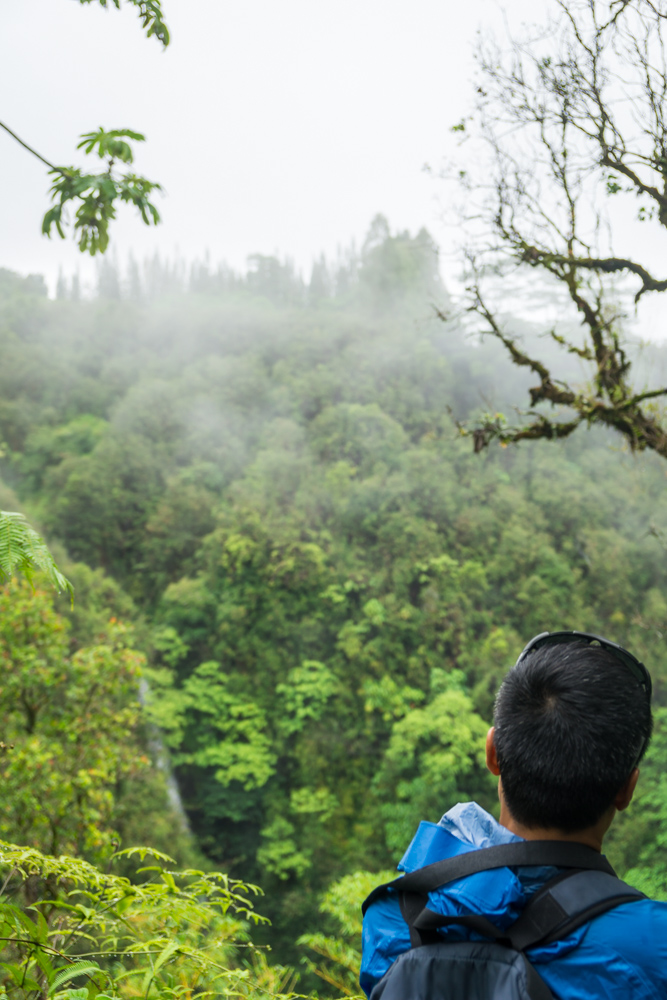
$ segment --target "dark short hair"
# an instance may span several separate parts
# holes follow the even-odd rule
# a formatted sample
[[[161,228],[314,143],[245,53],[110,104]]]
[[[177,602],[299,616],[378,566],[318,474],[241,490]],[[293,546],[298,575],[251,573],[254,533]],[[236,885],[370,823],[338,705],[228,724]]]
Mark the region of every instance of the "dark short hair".
[[[645,752],[652,730],[652,714],[646,693],[625,665],[610,651],[579,641],[556,646],[545,646],[530,652],[506,674],[496,698],[494,715],[496,752],[506,805],[514,818],[529,828],[553,828],[570,834],[594,825],[607,810]]]

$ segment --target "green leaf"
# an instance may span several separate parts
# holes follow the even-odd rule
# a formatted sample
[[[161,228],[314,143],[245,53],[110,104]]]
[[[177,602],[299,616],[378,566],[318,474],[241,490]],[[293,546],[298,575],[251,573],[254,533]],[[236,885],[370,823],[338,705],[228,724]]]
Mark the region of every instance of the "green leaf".
[[[157,974],[159,970],[175,953],[179,951],[179,946],[178,942],[173,941],[168,944],[158,956],[153,965],[153,975]]]
[[[40,949],[36,949],[33,954],[33,959],[46,977],[47,983],[52,984],[55,974],[55,972],[52,963],[47,955]]]
[[[160,876],[169,889],[175,892],[177,888],[175,881],[172,874],[170,872],[162,871]]]
[[[59,570],[43,539],[28,523],[22,513],[15,512],[0,511],[0,582],[7,581],[18,572],[23,574],[31,583],[35,572],[42,571],[57,591],[66,591],[73,603],[73,589],[70,583]]]
[[[177,864],[174,858],[154,848],[138,845],[137,846],[122,849],[114,853],[114,859],[123,857],[130,858],[137,856],[143,861],[147,855],[171,864]],[[158,869],[145,869],[148,870],[160,870]]]
[[[169,30],[163,18],[161,0],[126,0],[137,9],[140,21],[148,37],[154,36],[166,48],[171,40]],[[84,5],[96,2],[96,0],[79,0],[80,4]],[[103,8],[108,6],[107,0],[97,0]],[[114,6],[120,10],[120,0],[112,0]]]
[[[49,988],[48,995],[50,996],[65,983],[73,979],[83,975],[89,976],[93,973],[97,973],[101,971],[97,964],[89,961],[81,961],[75,963],[58,973]]]

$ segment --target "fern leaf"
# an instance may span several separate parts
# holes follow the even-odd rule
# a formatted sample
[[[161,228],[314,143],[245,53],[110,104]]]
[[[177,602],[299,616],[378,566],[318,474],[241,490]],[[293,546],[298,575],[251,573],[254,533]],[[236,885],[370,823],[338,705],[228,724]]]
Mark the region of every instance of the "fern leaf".
[[[43,572],[53,587],[59,591],[66,591],[73,602],[73,589],[70,583],[58,568],[43,538],[30,525],[22,514],[18,512],[0,511],[0,582],[5,582],[17,573],[22,573],[31,583],[36,571]]]

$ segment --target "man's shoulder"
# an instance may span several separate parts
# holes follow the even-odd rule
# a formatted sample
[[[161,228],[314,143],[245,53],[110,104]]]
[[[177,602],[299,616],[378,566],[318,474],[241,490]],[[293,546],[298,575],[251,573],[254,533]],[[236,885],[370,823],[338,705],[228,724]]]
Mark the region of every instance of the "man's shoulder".
[[[603,932],[608,934],[615,931],[626,934],[628,927],[641,928],[645,937],[658,937],[665,942],[667,948],[667,903],[645,898],[621,903],[593,920],[590,926],[590,933]]]
[[[631,964],[649,971],[654,976],[667,983],[667,903],[646,899],[624,903],[591,921],[585,939],[587,945],[612,950]]]

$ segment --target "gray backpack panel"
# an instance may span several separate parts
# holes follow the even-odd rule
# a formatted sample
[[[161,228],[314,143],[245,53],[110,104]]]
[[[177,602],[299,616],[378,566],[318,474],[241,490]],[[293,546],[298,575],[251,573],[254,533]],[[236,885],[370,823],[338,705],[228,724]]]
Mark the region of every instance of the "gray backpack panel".
[[[497,944],[481,942],[459,942],[448,944],[431,944],[403,953],[373,989],[370,1000],[492,1000],[551,1000],[552,994],[542,979],[537,975],[521,953]]]

